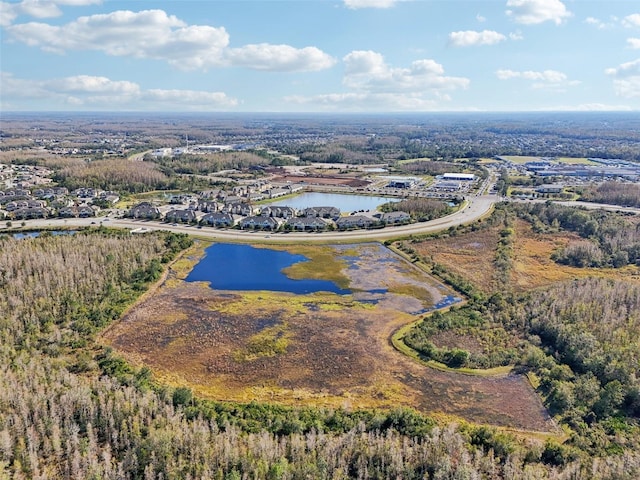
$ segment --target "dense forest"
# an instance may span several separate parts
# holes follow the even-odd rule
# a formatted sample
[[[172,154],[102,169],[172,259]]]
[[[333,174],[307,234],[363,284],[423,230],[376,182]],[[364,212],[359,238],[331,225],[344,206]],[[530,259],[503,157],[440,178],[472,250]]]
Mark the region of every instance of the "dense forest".
[[[426,198],[409,198],[396,202],[391,202],[383,205],[380,209],[384,212],[401,211],[408,213],[416,221],[426,221],[444,216],[453,211],[454,207],[450,206],[449,203],[441,200]],[[461,200],[454,202],[457,204],[461,203]]]
[[[640,207],[640,184],[634,183],[626,183],[609,181],[588,187],[582,193],[581,199],[587,201],[603,203],[623,206]]]
[[[159,165],[161,170],[171,178],[177,174],[194,174],[205,175],[229,169],[246,169],[257,166],[264,166],[269,164],[270,160],[269,156],[265,152],[263,156],[250,152],[229,151],[225,152],[209,153],[204,155],[184,154],[173,157],[154,157],[150,155],[145,156],[145,162]]]
[[[228,404],[196,399],[188,388],[173,388],[156,382],[148,368],[131,366],[94,341],[100,330],[119,317],[125,307],[161,276],[164,266],[191,242],[186,236],[162,233],[133,236],[100,228],[96,231],[23,240],[1,237],[0,267],[2,287],[0,337],[0,476],[11,478],[86,478],[115,479],[138,478],[223,478],[404,478],[636,478],[640,470],[640,458],[624,444],[619,452],[602,451],[603,459],[592,458],[589,445],[563,445],[554,440],[535,441],[487,427],[464,424],[446,425],[411,410],[379,411],[347,411],[254,404]],[[575,375],[587,375],[592,370],[596,382],[615,381],[597,371],[597,366],[575,362]],[[623,402],[615,395],[608,419],[631,407],[629,392],[623,389]],[[561,340],[542,335],[542,326],[538,326],[541,340],[553,346]],[[581,408],[577,401],[566,408]]]

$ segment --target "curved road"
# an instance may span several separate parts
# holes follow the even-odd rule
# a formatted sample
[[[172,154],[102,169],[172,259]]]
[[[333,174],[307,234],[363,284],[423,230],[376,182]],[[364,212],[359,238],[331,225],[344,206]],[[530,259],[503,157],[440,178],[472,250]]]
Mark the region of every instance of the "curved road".
[[[159,222],[114,218],[107,221],[100,217],[96,218],[42,219],[25,221],[26,228],[64,228],[83,227],[101,223],[106,226],[118,227],[130,229],[163,230],[189,234],[217,240],[240,242],[274,242],[291,243],[300,241],[305,242],[338,242],[343,241],[350,242],[374,240],[378,241],[418,234],[432,233],[462,224],[467,224],[477,220],[488,214],[499,199],[496,195],[468,196],[466,207],[450,215],[430,221],[400,226],[392,226],[377,230],[357,230],[341,232],[337,231],[330,232],[312,233],[293,232],[287,233],[273,233],[261,231],[245,231],[230,229],[217,229],[210,227],[198,228],[194,226],[180,225],[173,225]],[[0,228],[0,232],[5,233],[10,229]],[[22,221],[13,221],[16,226],[21,225]]]

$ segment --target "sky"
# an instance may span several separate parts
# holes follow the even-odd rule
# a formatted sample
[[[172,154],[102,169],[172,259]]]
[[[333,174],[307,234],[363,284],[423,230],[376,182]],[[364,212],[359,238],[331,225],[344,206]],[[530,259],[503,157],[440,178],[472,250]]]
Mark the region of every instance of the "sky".
[[[640,3],[636,0],[216,0],[135,1],[87,0],[21,0],[0,2],[0,111],[319,112],[353,113],[416,112],[626,111],[640,111]]]

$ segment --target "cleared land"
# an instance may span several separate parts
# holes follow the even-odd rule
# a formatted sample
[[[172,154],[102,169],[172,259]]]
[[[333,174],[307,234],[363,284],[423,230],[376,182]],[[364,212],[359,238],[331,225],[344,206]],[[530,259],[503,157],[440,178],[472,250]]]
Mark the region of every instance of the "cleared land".
[[[515,375],[485,378],[438,371],[423,366],[393,349],[389,340],[396,329],[416,319],[419,314],[453,292],[378,243],[330,247],[343,261],[342,274],[348,278],[353,294],[341,296],[327,293],[297,295],[268,292],[232,292],[212,290],[204,283],[185,283],[174,278],[128,313],[122,321],[107,332],[104,340],[130,359],[151,366],[159,376],[173,384],[189,385],[199,394],[213,399],[247,401],[253,400],[347,408],[411,406],[426,411],[458,416],[472,421],[539,431],[550,431],[553,427],[538,397],[523,377]]]

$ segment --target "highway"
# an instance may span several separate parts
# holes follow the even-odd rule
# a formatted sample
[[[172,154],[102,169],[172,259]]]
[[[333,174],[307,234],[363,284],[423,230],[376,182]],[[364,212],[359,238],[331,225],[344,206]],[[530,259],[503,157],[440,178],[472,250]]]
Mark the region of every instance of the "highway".
[[[253,243],[257,241],[273,243],[294,243],[299,242],[310,243],[377,241],[435,232],[459,225],[471,223],[489,214],[498,199],[496,195],[468,196],[464,208],[452,214],[435,220],[399,226],[389,226],[382,229],[322,232],[316,233],[291,232],[287,233],[228,229],[218,229],[210,227],[200,227],[177,224],[177,225],[159,222],[121,218],[77,218],[59,219],[55,218],[28,220],[24,221],[26,229],[64,229],[86,227],[96,227],[100,224],[109,227],[116,227],[139,231],[165,230],[199,236],[213,240]],[[22,225],[22,221],[13,221],[14,227],[10,229],[1,224],[0,233],[7,233]]]

